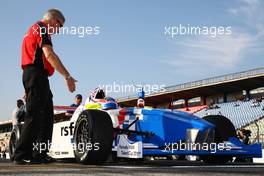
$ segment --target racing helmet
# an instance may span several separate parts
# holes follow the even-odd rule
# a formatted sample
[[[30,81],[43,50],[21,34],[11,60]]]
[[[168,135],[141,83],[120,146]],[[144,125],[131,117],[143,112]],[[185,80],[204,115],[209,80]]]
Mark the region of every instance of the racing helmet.
[[[114,98],[110,97],[106,97],[105,94],[104,90],[99,87],[90,93],[89,99],[86,100],[85,105],[87,109],[100,109],[105,110],[116,109],[118,108],[118,104]]]
[[[90,95],[89,100],[93,102],[97,102],[103,99],[105,99],[105,93],[103,89],[99,87],[98,86],[95,90],[90,93]]]

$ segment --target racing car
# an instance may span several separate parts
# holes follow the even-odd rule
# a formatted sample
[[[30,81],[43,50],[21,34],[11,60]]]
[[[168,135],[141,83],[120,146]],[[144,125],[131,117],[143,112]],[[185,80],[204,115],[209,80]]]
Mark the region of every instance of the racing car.
[[[237,138],[235,128],[231,121],[227,118],[221,115],[209,115],[203,118],[198,117],[188,113],[180,111],[173,111],[166,109],[155,109],[150,107],[140,106],[120,108],[115,100],[110,97],[105,97],[105,92],[99,88],[92,92],[90,96],[85,103],[77,108],[71,118],[64,121],[55,123],[53,129],[52,142],[49,149],[49,155],[56,159],[74,158],[79,162],[85,164],[100,164],[109,160],[109,156],[115,159],[125,158],[129,158],[130,160],[141,159],[147,156],[171,156],[175,155],[179,156],[194,155],[198,156],[205,162],[211,164],[223,164],[231,161],[233,157],[258,158],[262,157],[261,144],[257,143],[249,145],[246,145]],[[10,156],[12,158],[16,141],[19,137],[19,130],[13,130],[10,141]],[[144,99],[144,95],[141,94],[140,100]]]

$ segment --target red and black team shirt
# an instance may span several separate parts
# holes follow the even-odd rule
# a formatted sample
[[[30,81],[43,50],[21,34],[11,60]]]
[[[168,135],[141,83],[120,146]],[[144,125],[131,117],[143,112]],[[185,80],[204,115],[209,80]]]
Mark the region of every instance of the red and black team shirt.
[[[40,21],[31,26],[27,33],[24,37],[22,47],[22,69],[25,69],[27,65],[33,65],[42,70],[46,70],[49,76],[53,75],[54,71],[54,69],[48,61],[45,56],[42,50],[43,45],[48,45],[52,46],[51,37],[48,33],[48,29],[47,25]]]

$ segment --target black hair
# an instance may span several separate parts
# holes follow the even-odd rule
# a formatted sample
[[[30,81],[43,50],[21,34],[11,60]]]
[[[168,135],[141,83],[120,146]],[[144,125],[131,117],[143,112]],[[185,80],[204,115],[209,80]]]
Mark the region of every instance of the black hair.
[[[23,104],[24,106],[24,101],[20,99],[18,99],[17,102],[17,107],[20,108]]]
[[[81,94],[77,94],[75,97],[75,98],[80,99],[82,99],[82,95]]]

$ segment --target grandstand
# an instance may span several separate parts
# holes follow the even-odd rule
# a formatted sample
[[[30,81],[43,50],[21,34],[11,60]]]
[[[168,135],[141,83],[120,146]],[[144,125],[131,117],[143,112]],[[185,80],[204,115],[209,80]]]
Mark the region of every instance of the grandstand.
[[[241,101],[233,102],[218,104],[215,105],[215,107],[207,108],[204,109],[195,113],[194,114],[200,117],[203,117],[207,115],[216,115],[220,114],[222,115],[230,118],[236,128],[242,128],[255,121],[263,117],[264,117],[264,101],[258,102],[256,104],[255,100],[244,101],[246,102]]]
[[[242,98],[244,96],[251,99],[250,91],[259,88],[264,87],[264,67],[261,67],[246,71],[214,77],[200,80],[167,87],[161,91],[150,93],[146,95],[145,102],[149,105],[155,107],[163,108],[167,108],[176,101],[180,100],[184,100],[184,105],[188,107],[189,101],[190,100],[199,96],[201,100],[200,104],[205,105],[212,103],[218,103],[235,101]],[[119,103],[121,103],[125,106],[135,106],[138,98],[134,95],[117,99]],[[261,93],[263,97],[263,88]],[[244,89],[245,95],[242,94]]]

